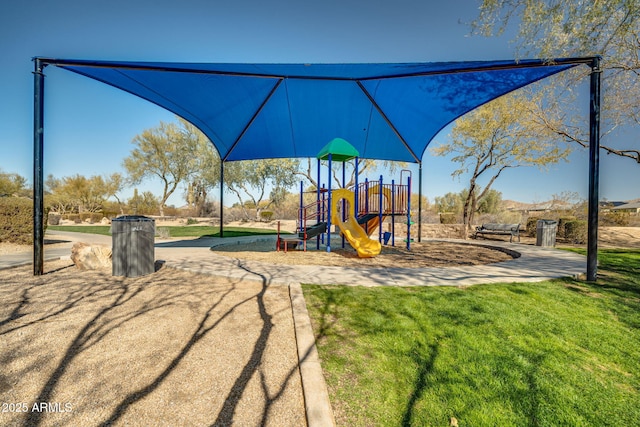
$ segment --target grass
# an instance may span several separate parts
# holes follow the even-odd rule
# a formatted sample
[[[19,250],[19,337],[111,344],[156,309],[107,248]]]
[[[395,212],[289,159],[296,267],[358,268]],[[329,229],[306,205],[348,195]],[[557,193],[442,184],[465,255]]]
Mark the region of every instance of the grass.
[[[219,237],[219,227],[207,226],[170,226],[168,227],[158,227],[158,229],[167,229],[169,232],[169,237]],[[111,235],[111,230],[110,226],[102,225],[91,226],[91,225],[81,226],[48,226],[49,230],[65,231],[85,233],[105,235]],[[224,237],[234,237],[258,235],[272,235],[277,233],[277,230],[237,227],[224,227]]]
[[[369,288],[305,285],[303,289],[312,319],[324,371],[339,426],[447,426],[453,416],[461,426],[573,426],[640,425],[640,250],[605,250],[600,252],[599,280],[594,284],[568,279],[524,284],[498,284],[459,288]]]

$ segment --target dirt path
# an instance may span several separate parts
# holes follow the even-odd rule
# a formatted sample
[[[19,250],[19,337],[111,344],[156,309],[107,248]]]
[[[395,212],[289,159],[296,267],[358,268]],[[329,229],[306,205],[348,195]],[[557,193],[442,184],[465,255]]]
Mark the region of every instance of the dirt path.
[[[151,275],[138,278],[116,278],[108,271],[80,271],[63,261],[46,264],[47,275],[34,277],[28,267],[0,271],[0,333],[1,345],[0,401],[15,405],[0,413],[0,426],[40,425],[129,425],[133,426],[238,425],[302,426],[306,424],[288,287],[229,280],[164,268]],[[34,411],[33,404],[48,403],[46,412]]]

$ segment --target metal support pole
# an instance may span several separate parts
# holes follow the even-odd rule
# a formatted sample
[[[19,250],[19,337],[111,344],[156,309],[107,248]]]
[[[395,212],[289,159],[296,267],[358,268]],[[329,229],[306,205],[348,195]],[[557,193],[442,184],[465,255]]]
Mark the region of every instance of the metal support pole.
[[[33,196],[33,269],[35,277],[44,274],[44,189],[43,166],[44,128],[44,75],[43,71],[47,64],[44,64],[41,59],[36,57],[34,69],[34,131]]]
[[[219,232],[220,238],[224,238],[224,162],[221,158],[220,171],[220,227]]]
[[[422,162],[419,163],[418,178],[418,189],[419,193],[418,206],[418,236],[417,241],[421,243],[422,227]]]
[[[395,246],[395,224],[396,202],[396,193],[395,180],[392,179],[392,208],[391,219],[392,217],[391,226],[391,246]]]
[[[588,214],[587,269],[587,281],[596,281],[597,277],[597,264],[598,260],[597,249],[598,227],[599,193],[599,157],[600,135],[600,117],[601,95],[601,77],[602,71],[600,67],[600,57],[594,57],[592,64],[592,70],[590,82],[590,133],[589,156],[589,191]]]
[[[301,179],[300,184],[300,189],[299,206],[298,221],[296,233],[302,231],[303,215],[304,202],[303,195],[304,188],[303,186],[303,182]]]
[[[381,174],[380,177],[378,187],[378,195],[379,199],[378,208],[378,224],[379,232],[378,241],[381,242],[383,241],[382,236],[383,209],[383,177]]]
[[[342,188],[346,188],[346,163],[344,160],[342,163]],[[342,221],[344,222],[347,218],[346,207],[346,203],[347,203],[345,199],[343,199],[341,204],[342,208]],[[341,234],[341,248],[345,249],[345,238],[344,234]]]
[[[359,213],[359,189],[358,174],[359,170],[358,166],[359,160],[358,162],[358,157],[355,157],[355,163],[354,167],[355,171],[355,181],[354,194],[355,192],[354,201],[354,211],[356,218],[358,217]]]
[[[324,222],[324,195],[322,195],[322,204],[320,203],[321,199],[321,187],[320,189],[321,173],[320,171],[321,167],[321,161],[318,157],[317,162],[317,172],[316,193],[317,197],[316,198],[316,202],[317,214],[320,222]],[[316,249],[319,250],[321,241],[324,243],[324,236],[321,232],[316,239]]]
[[[406,246],[407,250],[410,250],[411,234],[411,177],[410,175],[407,179],[407,198],[408,196],[407,205],[407,244]]]
[[[327,219],[327,237],[326,248],[327,252],[331,251],[330,243],[331,237],[331,225],[332,205],[331,207],[332,201],[331,186],[332,178],[331,180],[332,172],[332,156],[330,152],[328,155],[328,195],[327,200],[328,204],[327,208],[328,212]]]

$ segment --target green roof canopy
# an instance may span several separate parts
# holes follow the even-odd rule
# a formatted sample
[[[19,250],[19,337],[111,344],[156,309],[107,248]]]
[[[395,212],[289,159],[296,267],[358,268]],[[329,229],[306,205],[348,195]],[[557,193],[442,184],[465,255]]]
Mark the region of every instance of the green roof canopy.
[[[317,156],[318,159],[323,160],[327,160],[330,153],[333,161],[337,161],[344,162],[352,159],[360,155],[357,149],[354,147],[347,141],[341,138],[335,138],[323,147]]]

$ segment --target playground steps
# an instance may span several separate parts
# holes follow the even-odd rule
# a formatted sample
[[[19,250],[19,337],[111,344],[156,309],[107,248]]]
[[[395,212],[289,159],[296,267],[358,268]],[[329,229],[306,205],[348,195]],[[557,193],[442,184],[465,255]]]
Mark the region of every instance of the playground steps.
[[[321,222],[307,227],[305,229],[298,232],[298,239],[303,240],[307,240],[317,236],[327,231],[327,222]]]

